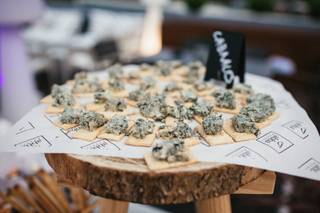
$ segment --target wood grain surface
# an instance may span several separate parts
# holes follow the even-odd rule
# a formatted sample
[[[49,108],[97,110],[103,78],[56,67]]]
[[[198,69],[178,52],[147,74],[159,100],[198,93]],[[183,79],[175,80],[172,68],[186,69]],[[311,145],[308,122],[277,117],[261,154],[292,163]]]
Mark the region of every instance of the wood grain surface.
[[[78,155],[70,154],[45,154],[47,161],[57,174],[58,180],[62,183],[69,184],[81,187],[87,190],[92,194],[102,197],[115,200],[149,204],[170,204],[183,203],[207,199],[233,193],[241,186],[254,180],[262,174],[263,170],[237,165],[218,163],[201,162],[183,167],[167,169],[156,172],[150,171],[147,167],[143,159],[128,159],[111,157]]]

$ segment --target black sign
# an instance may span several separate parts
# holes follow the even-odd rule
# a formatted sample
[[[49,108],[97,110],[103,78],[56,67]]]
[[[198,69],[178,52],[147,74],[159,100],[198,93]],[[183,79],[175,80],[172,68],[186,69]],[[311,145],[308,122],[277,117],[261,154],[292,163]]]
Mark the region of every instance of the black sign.
[[[208,79],[214,78],[219,80],[223,80],[226,84],[226,88],[232,88],[234,81],[235,77],[238,76],[241,83],[244,83],[245,63],[245,38],[243,34],[231,32],[219,31],[214,31],[212,34],[212,45],[210,46],[210,50],[207,62],[207,70],[205,80],[210,80]]]

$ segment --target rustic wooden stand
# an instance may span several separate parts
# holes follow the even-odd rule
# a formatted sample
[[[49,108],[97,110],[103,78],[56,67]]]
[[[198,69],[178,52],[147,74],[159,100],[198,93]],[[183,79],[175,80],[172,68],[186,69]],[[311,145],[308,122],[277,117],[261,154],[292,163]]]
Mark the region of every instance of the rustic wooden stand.
[[[167,169],[160,172],[151,172],[147,167],[143,159],[130,159],[96,156],[89,156],[65,154],[46,154],[46,158],[48,162],[55,171],[59,182],[83,188],[87,190],[92,194],[106,198],[102,204],[104,207],[101,212],[108,212],[127,213],[129,202],[133,202],[147,204],[173,204],[191,202],[196,202],[197,213],[231,213],[230,194],[272,194],[274,189],[275,181],[276,177],[274,172],[236,165],[227,164],[202,162],[181,168]]]

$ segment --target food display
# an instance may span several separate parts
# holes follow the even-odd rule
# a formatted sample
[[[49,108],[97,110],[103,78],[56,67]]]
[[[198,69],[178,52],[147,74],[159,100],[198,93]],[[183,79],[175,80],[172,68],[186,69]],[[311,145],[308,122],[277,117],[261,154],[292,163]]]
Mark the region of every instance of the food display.
[[[248,84],[236,84],[233,89],[225,89],[219,85],[211,82],[202,81],[205,71],[205,66],[199,62],[184,64],[179,61],[159,61],[153,65],[143,64],[127,73],[122,66],[117,64],[99,73],[104,73],[103,77],[91,73],[81,72],[75,75],[75,79],[63,85],[54,85],[50,95],[44,98],[41,102],[47,105],[47,109],[43,113],[47,115],[57,115],[56,127],[66,130],[73,128],[75,130],[70,137],[88,141],[92,141],[96,139],[106,139],[117,143],[123,140],[127,146],[151,147],[151,151],[145,154],[145,159],[148,167],[153,170],[180,166],[197,162],[192,155],[192,149],[202,142],[210,146],[239,142],[256,138],[260,134],[260,130],[279,117],[273,98],[267,94],[257,92]]]
[[[27,173],[22,170],[14,170],[7,175],[2,186],[6,184],[9,185],[6,191],[0,191],[0,213],[6,213],[23,212],[28,213],[37,212],[41,213],[52,212],[84,212],[88,213],[101,211],[104,206],[105,202],[103,199],[91,195],[86,191],[70,185],[62,185],[58,184],[56,175],[41,169],[30,173],[32,174]]]

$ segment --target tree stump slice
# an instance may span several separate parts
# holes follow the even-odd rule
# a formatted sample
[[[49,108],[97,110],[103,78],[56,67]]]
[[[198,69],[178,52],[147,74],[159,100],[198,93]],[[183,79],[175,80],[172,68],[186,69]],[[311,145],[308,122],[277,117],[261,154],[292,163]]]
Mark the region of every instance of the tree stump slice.
[[[150,171],[147,167],[143,159],[129,159],[113,157],[77,155],[73,154],[45,154],[47,161],[56,173],[59,182],[73,185],[84,188],[92,194],[102,197],[115,200],[147,204],[173,204],[190,202],[212,198],[233,193],[241,186],[259,177],[263,172],[263,170],[238,165],[219,163],[201,162],[183,167],[167,169],[156,172]]]

